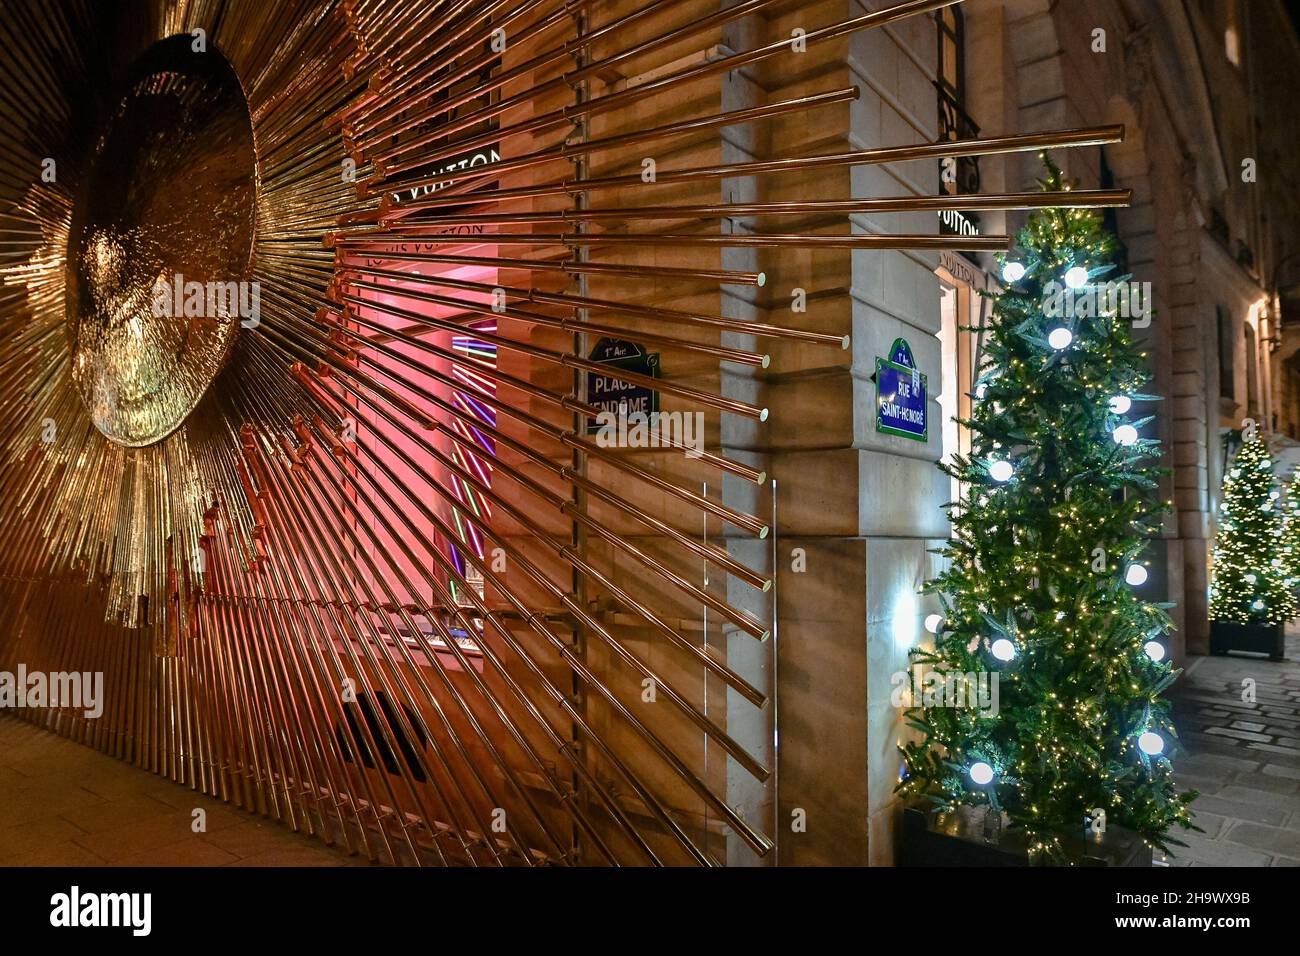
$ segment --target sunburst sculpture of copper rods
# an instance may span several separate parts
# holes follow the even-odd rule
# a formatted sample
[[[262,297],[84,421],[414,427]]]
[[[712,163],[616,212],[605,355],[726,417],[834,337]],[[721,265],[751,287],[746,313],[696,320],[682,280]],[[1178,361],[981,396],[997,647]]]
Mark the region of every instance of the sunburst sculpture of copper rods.
[[[847,321],[792,312],[783,297],[814,262],[844,268],[851,253],[1001,250],[1008,238],[882,229],[889,216],[939,212],[1127,205],[1128,191],[858,196],[847,174],[858,168],[1120,142],[1119,126],[837,150],[859,90],[814,70],[765,99],[722,93],[742,68],[781,77],[804,68],[790,41],[791,0],[747,0],[721,10],[689,0],[299,0],[102,3],[3,0],[0,18],[0,669],[103,672],[108,692],[98,719],[66,706],[22,709],[24,719],[375,861],[420,865],[706,865],[775,857],[771,525],[766,434],[784,408],[768,402],[767,375],[853,359]],[[609,409],[591,389],[610,378],[655,397],[660,415],[700,415],[699,442],[680,430],[646,449],[605,441],[595,423]],[[851,34],[930,14],[957,0],[912,0],[848,19],[806,26],[807,47],[833,59]],[[211,311],[159,313],[158,282],[176,276],[258,293]],[[799,182],[815,177],[839,191],[802,196]],[[601,347],[645,360],[611,366]],[[820,130],[805,147],[787,129]]]

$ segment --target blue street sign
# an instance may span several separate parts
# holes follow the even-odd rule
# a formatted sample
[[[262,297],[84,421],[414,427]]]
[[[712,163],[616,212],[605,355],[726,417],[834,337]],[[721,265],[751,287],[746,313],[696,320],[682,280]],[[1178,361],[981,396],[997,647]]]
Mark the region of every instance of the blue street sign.
[[[892,345],[889,358],[876,357],[877,422],[876,431],[925,442],[928,437],[927,376],[918,371],[908,343],[899,337]]]
[[[622,380],[616,374],[619,369],[658,379],[660,372],[659,353],[646,353],[644,348],[632,342],[610,338],[602,338],[590,354],[590,359],[610,366],[613,374],[587,373],[587,402],[602,411],[618,413],[621,407],[626,415],[640,413],[649,416],[659,412],[659,394],[657,390]],[[595,431],[598,427],[596,419],[588,419],[588,431]]]

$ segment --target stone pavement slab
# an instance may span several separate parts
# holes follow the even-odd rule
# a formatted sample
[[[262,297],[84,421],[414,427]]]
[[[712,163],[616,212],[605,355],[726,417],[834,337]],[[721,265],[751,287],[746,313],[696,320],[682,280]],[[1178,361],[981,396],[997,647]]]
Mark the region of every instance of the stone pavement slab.
[[[1262,656],[1240,655],[1193,657],[1173,690],[1174,716],[1183,751],[1172,756],[1180,788],[1196,788],[1202,795],[1193,805],[1194,821],[1205,833],[1173,834],[1190,845],[1177,849],[1169,864],[1179,866],[1300,866],[1300,629],[1288,629],[1284,660],[1275,663]]]
[[[314,838],[227,804],[9,716],[0,716],[0,867],[41,866],[341,866],[357,862]],[[193,810],[205,810],[206,832],[192,832]]]

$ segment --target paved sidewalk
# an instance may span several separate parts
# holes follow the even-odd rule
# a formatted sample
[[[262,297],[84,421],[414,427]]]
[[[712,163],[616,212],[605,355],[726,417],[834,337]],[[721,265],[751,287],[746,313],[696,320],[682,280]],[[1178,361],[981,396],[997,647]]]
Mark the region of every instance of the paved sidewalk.
[[[319,841],[12,718],[0,715],[0,866],[100,865],[215,866],[313,866],[368,865],[365,860],[323,846]],[[1188,844],[1168,862],[1177,866],[1300,866],[1300,629],[1288,634],[1286,659],[1280,663],[1243,655],[1192,658],[1173,692],[1174,714],[1185,751],[1174,758],[1179,785],[1199,789],[1194,820],[1206,832],[1174,833]],[[192,810],[201,807],[207,812],[207,833],[191,833]]]
[[[9,716],[0,716],[0,866],[340,866],[359,862],[323,845],[319,840],[241,810]],[[207,831],[196,835],[191,828],[195,808],[205,809]]]
[[[1195,822],[1205,833],[1174,831],[1189,847],[1176,849],[1170,864],[1197,866],[1300,866],[1300,630],[1288,630],[1285,659],[1280,663],[1249,655],[1193,657],[1173,691],[1174,715],[1185,752],[1173,758],[1180,786],[1196,788],[1202,795],[1193,805]]]

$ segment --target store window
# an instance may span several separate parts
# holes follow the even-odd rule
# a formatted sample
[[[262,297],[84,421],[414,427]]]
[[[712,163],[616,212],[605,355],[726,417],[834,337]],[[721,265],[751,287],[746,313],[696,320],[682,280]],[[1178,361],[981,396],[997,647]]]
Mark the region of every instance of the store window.
[[[1115,264],[1114,276],[1122,276],[1129,273],[1129,259],[1127,246],[1120,238],[1120,224],[1117,208],[1109,207],[1103,210],[1103,223],[1105,228],[1115,239],[1115,246],[1112,258]],[[1115,189],[1118,185],[1114,173],[1108,161],[1106,150],[1102,148],[1100,157],[1099,186],[1103,189]]]
[[[962,453],[960,427],[956,419],[962,416],[960,397],[962,379],[958,367],[957,286],[943,280],[941,271],[942,321],[938,336],[940,340],[943,365],[937,400],[941,410],[942,426],[942,444],[945,461],[951,461],[953,456]]]
[[[978,293],[989,288],[989,279],[978,262],[959,253],[944,252],[936,273],[940,281],[942,322],[937,335],[941,345],[942,366],[937,399],[942,419],[943,460],[951,462],[954,457],[969,455],[973,444],[970,430],[957,420],[971,418],[980,360],[985,315],[991,310],[991,301]],[[959,6],[950,6],[934,13],[938,41],[935,84],[938,110],[938,141],[943,142],[978,137],[980,129],[965,112],[966,95],[965,22]],[[977,157],[959,157],[940,162],[941,192],[949,195],[978,193],[981,185]],[[978,216],[969,212],[940,214],[939,234],[977,235],[981,231]],[[962,489],[959,482],[953,478],[950,501],[959,501]]]
[[[484,623],[476,607],[486,592],[480,565],[488,559],[492,531],[496,412],[496,320],[483,310],[473,312],[426,298],[438,279],[467,285],[462,301],[487,306],[499,281],[497,266],[456,259],[472,245],[487,264],[495,253],[489,241],[491,226],[452,226],[449,232],[466,237],[464,248],[445,241],[403,243],[390,250],[357,255],[351,261],[358,277],[349,286],[351,330],[383,344],[383,349],[363,349],[351,358],[367,375],[402,398],[389,414],[373,410],[355,397],[355,441],[383,466],[382,494],[358,505],[355,520],[369,525],[367,535],[403,575],[391,585],[397,600],[378,617],[386,639],[416,652],[446,652],[451,641],[471,656],[478,654]],[[500,161],[499,143],[449,157],[424,172],[436,174]],[[404,419],[438,423],[423,441],[408,438]],[[443,98],[465,95],[476,87],[472,77],[438,94]],[[494,100],[491,92],[462,105],[467,113]],[[475,128],[475,133],[493,134],[499,121],[492,119]],[[454,179],[427,192],[454,185]],[[417,489],[411,498],[398,491]],[[454,213],[464,207],[450,206],[443,209]]]
[[[956,420],[971,418],[986,318],[991,308],[991,300],[979,294],[988,285],[984,273],[960,256],[944,253],[937,273],[941,291],[941,324],[937,336],[940,340],[942,365],[937,399],[942,419],[943,461],[950,461],[957,455],[970,455],[972,444],[970,429]],[[951,501],[959,500],[961,488],[954,478],[951,490]]]
[[[1241,67],[1241,48],[1240,31],[1237,0],[1226,0],[1223,11],[1225,16],[1224,36],[1225,54],[1228,60],[1236,67]]]
[[[1221,306],[1216,306],[1219,377],[1219,393],[1221,397],[1235,401],[1234,354],[1234,338],[1231,320],[1226,309]]]
[[[938,96],[938,138],[942,142],[979,136],[979,128],[965,112],[966,98],[964,32],[964,15],[958,6],[949,6],[935,13],[938,47],[935,85]],[[940,160],[940,179],[942,191],[948,194],[976,194],[980,189],[978,157],[958,157],[954,161]]]
[[[1243,330],[1246,349],[1247,401],[1248,413],[1251,417],[1259,418],[1258,386],[1257,345],[1255,330],[1251,323],[1243,323]]]
[[[1216,33],[1222,37],[1224,55],[1233,66],[1241,68],[1242,52],[1242,43],[1239,10],[1239,0],[1199,0],[1200,12],[1212,35]]]

